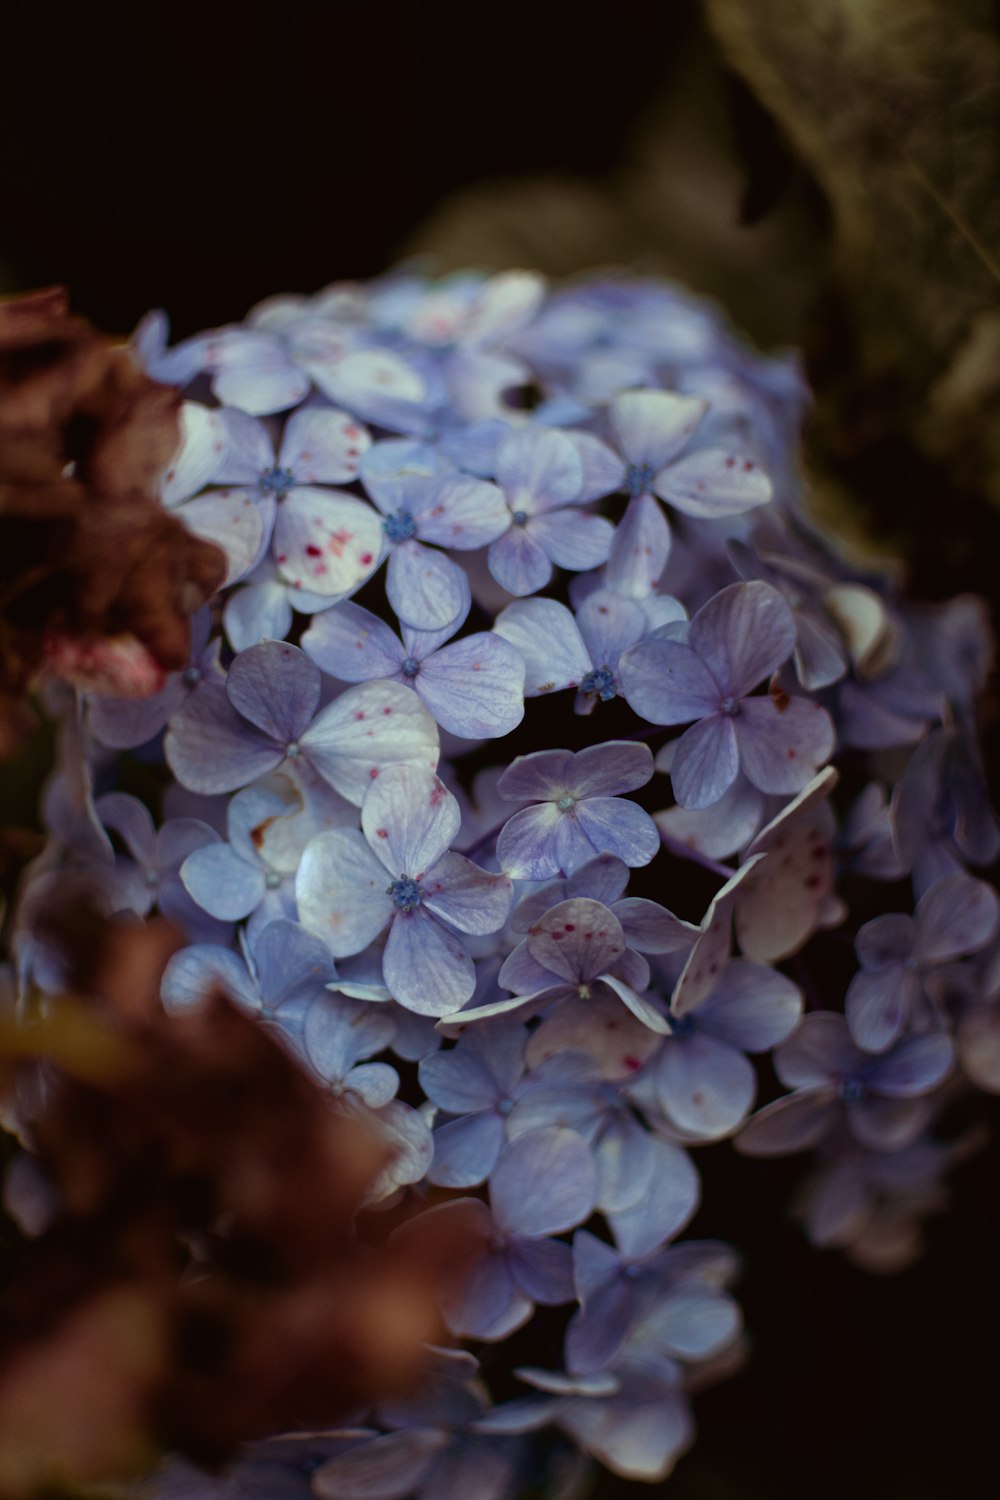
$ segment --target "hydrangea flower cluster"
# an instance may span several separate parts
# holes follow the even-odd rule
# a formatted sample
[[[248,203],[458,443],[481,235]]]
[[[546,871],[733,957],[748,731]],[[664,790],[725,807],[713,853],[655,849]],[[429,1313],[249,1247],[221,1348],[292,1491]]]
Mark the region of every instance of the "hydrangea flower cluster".
[[[794,361],[751,354],[711,310],[661,283],[609,279],[553,290],[528,272],[429,280],[404,271],[380,281],[262,303],[245,322],[169,348],[161,315],[145,322],[134,344],[149,373],[184,390],[184,446],[163,481],[163,504],[227,553],[228,582],[198,619],[191,662],[148,700],[83,702],[85,781],[71,835],[60,805],[61,853],[101,875],[109,910],[143,916],[156,902],[189,936],[164,977],[165,1005],[183,1010],[221,982],[324,1083],[334,1109],[370,1111],[396,1148],[368,1206],[398,1212],[401,1236],[463,1249],[442,1268],[439,1311],[447,1334],[420,1392],[325,1433],[255,1444],[225,1483],[226,1492],[338,1500],[517,1496],[574,1493],[592,1459],[631,1479],[662,1480],[693,1439],[690,1392],[732,1368],[742,1349],[732,1249],[683,1235],[699,1206],[698,1146],[730,1137],[748,1155],[813,1152],[804,1212],[809,1236],[879,1268],[904,1263],[962,1145],[935,1128],[962,1087],[1000,1092],[1000,902],[982,873],[1000,851],[976,746],[974,710],[992,648],[977,600],[921,608],[901,598],[890,572],[852,562],[808,521],[795,455],[806,395]],[[161,826],[120,784],[123,751],[163,770]],[[19,944],[23,982],[53,982],[26,903]],[[215,1495],[218,1482],[176,1466],[162,1480],[163,1495]],[[761,1105],[754,1058],[769,1053],[784,1092]],[[512,1339],[514,1370],[497,1358]]]

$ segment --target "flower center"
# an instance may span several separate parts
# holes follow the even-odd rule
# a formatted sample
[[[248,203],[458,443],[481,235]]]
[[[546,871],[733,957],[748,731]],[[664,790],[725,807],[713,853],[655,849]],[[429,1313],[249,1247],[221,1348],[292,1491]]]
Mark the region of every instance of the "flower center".
[[[584,676],[580,683],[580,690],[586,694],[595,694],[604,702],[612,700],[616,695],[616,689],[613,674],[606,665],[593,669]]]
[[[528,519],[528,514],[524,509],[519,509],[512,512],[512,523],[519,526],[524,526]]]
[[[408,913],[414,910],[421,904],[422,896],[419,884],[415,879],[404,875],[396,880],[387,888],[386,892],[391,898],[396,909]]]
[[[631,464],[627,467],[625,482],[627,490],[630,496],[635,497],[649,492],[656,472],[650,464]]]
[[[144,871],[144,880],[148,888],[153,889],[158,886],[159,878],[158,872],[152,868],[146,868]]]
[[[866,1096],[866,1090],[864,1084],[856,1078],[846,1077],[840,1081],[838,1089],[839,1098],[844,1102],[858,1102]]]
[[[413,679],[418,675],[420,667],[419,661],[411,656],[405,659],[401,665],[401,671],[406,678]]]
[[[299,744],[296,742],[290,742],[286,747],[286,754],[288,758],[297,758],[301,752]]]
[[[190,666],[184,670],[182,677],[183,684],[188,687],[192,688],[200,682],[202,675],[200,669],[194,666]]]
[[[275,466],[262,472],[258,482],[258,487],[261,493],[265,495],[271,494],[281,498],[295,485],[296,481],[293,471]]]
[[[694,1029],[694,1017],[690,1014],[678,1017],[670,1017],[670,1034],[675,1037],[683,1037],[691,1034]]]
[[[574,808],[576,800],[570,793],[565,793],[558,798],[556,805],[561,812],[566,813],[570,811]]]
[[[271,890],[275,890],[279,888],[281,884],[281,877],[276,871],[269,871],[265,877],[265,884],[267,889]]]
[[[416,533],[416,524],[411,512],[405,508],[401,508],[393,515],[386,517],[383,523],[384,532],[390,541],[399,542],[412,538]]]
[[[726,715],[732,717],[738,716],[740,712],[740,700],[732,697],[726,697],[721,701],[720,706],[722,712]]]

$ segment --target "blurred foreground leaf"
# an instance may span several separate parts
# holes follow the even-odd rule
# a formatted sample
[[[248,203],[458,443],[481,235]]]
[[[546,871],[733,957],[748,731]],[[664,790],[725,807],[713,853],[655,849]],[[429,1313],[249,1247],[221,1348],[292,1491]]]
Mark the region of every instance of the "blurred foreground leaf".
[[[743,75],[814,173],[830,202],[833,218],[833,271],[838,289],[838,308],[827,310],[817,379],[834,408],[823,415],[835,445],[858,451],[896,429],[923,451],[943,461],[960,486],[985,490],[1000,503],[1000,191],[1000,52],[994,7],[986,0],[787,0],[706,0],[708,15],[730,63]]]

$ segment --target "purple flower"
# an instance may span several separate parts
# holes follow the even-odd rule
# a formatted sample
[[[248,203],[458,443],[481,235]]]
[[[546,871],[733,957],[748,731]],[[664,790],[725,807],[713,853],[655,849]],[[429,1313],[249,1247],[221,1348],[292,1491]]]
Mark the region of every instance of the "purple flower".
[[[514,997],[470,1009],[459,1018],[463,1023],[530,1007],[536,1011],[579,999],[586,1007],[612,994],[650,1030],[664,1035],[669,1025],[659,1011],[639,993],[649,983],[649,966],[639,954],[627,946],[622,928],[615,914],[599,902],[579,897],[559,903],[533,924],[528,937],[508,957],[498,975],[499,986],[516,992]]]
[[[295,885],[301,920],[325,938],[336,958],[361,952],[389,925],[383,960],[384,982],[401,1005],[425,1015],[446,1016],[467,1002],[475,990],[475,964],[454,933],[481,935],[497,931],[506,920],[513,894],[508,876],[491,874],[449,849],[461,821],[457,801],[434,774],[413,766],[395,766],[383,771],[371,785],[362,805],[362,832],[338,828],[313,838],[303,855]]]
[[[468,550],[479,548],[500,534],[507,520],[502,493],[492,483],[457,472],[428,445],[400,439],[377,443],[363,458],[361,469],[362,482],[383,515],[382,555],[389,554],[385,593],[400,621],[419,630],[439,631],[456,621],[469,595],[465,577],[458,565],[437,548]]]
[[[938,878],[962,869],[966,861],[978,866],[989,866],[1000,853],[1000,823],[991,803],[975,745],[966,731],[938,729],[929,734],[915,750],[892,794],[890,817],[894,843],[905,870],[912,871],[916,893],[921,896]]]
[[[612,402],[607,416],[621,457],[620,484],[632,498],[616,531],[607,568],[608,584],[618,592],[639,599],[655,588],[670,549],[670,528],[654,496],[661,498],[686,515],[702,518],[721,518],[739,514],[771,500],[772,485],[753,460],[720,448],[704,448],[679,457],[708,410],[705,401],[667,391],[646,389],[621,392]]]
[[[336,1099],[353,1096],[371,1109],[378,1109],[394,1098],[399,1086],[399,1077],[395,1069],[384,1063],[362,1061],[385,1049],[393,1039],[395,1028],[393,1020],[383,1009],[323,992],[312,1000],[304,1016],[300,1046],[306,1061]]]
[[[515,648],[491,632],[478,632],[446,645],[464,622],[470,603],[467,586],[464,605],[451,623],[439,631],[425,631],[403,624],[402,640],[379,618],[355,604],[342,604],[316,618],[302,637],[302,647],[325,672],[350,682],[389,678],[412,687],[437,723],[451,733],[466,739],[495,738],[509,733],[523,719],[524,664]]]
[[[227,813],[227,839],[207,841],[188,855],[180,869],[180,877],[188,894],[205,911],[222,920],[235,921],[251,916],[248,934],[252,940],[258,930],[275,919],[295,917],[294,894],[295,853],[280,866],[270,862],[264,846],[266,832],[273,819],[289,816],[289,803],[275,791],[259,785],[239,793],[231,799]]]
[[[631,741],[610,741],[575,753],[565,750],[541,751],[517,758],[500,779],[497,789],[503,798],[535,804],[519,811],[504,825],[497,842],[497,859],[513,878],[545,879],[560,873],[570,874],[597,854],[611,853],[631,867],[648,864],[659,849],[659,835],[651,817],[641,808],[615,795],[644,785],[653,775],[653,758],[647,746]]]
[[[736,960],[725,964],[709,993],[690,1009],[672,1018],[670,1035],[665,1037],[657,1057],[647,1065],[648,1082],[659,1110],[672,1125],[687,1135],[707,1140],[719,1139],[735,1131],[752,1108],[756,1091],[755,1073],[745,1054],[768,1051],[787,1038],[799,1022],[802,1010],[801,992],[786,976],[762,965]]]
[[[780,692],[751,698],[754,687],[785,663],[794,646],[795,630],[791,614],[782,597],[766,583],[730,584],[698,611],[681,640],[682,626],[666,625],[624,654],[620,665],[626,699],[638,714],[654,723],[671,724],[698,721],[680,737],[671,764],[671,778],[678,803],[693,809],[708,807],[726,793],[741,769],[753,786],[766,793],[787,794],[802,790],[832,753],[835,738],[829,715],[813,701]]]
[[[726,1245],[693,1242],[626,1253],[581,1230],[574,1238],[574,1272],[580,1307],[569,1323],[566,1340],[566,1368],[576,1376],[595,1374],[613,1365],[640,1321],[654,1325],[659,1351],[674,1359],[692,1362],[710,1357],[732,1342],[741,1325],[739,1309],[724,1287],[736,1272],[736,1257]]]
[[[577,713],[590,713],[598,702],[608,702],[621,693],[619,662],[622,653],[642,639],[651,626],[642,606],[600,588],[586,597],[574,617],[564,605],[547,597],[518,600],[504,608],[497,617],[493,630],[517,649],[526,667],[525,696],[537,696],[570,687],[578,687]],[[684,610],[675,600],[663,599],[666,610],[657,611],[666,619],[684,619]]]
[[[227,436],[222,412],[195,402],[183,402],[180,409],[181,445],[161,483],[160,496],[164,505],[173,511],[194,534],[219,546],[226,555],[228,567],[225,583],[230,584],[245,575],[258,559],[267,539],[270,521],[251,495],[242,490],[213,489],[203,493],[206,485],[215,483],[226,456]]]
[[[553,1128],[525,1134],[505,1147],[490,1178],[490,1207],[476,1199],[460,1199],[431,1210],[406,1227],[409,1234],[433,1232],[467,1246],[462,1264],[452,1271],[438,1293],[445,1323],[454,1335],[494,1341],[505,1338],[529,1319],[536,1303],[556,1305],[574,1299],[571,1250],[568,1245],[550,1238],[585,1221],[593,1210],[596,1190],[596,1170],[586,1143],[572,1130]]]
[[[806,1015],[794,1036],[774,1053],[774,1067],[783,1085],[796,1091],[767,1105],[749,1120],[737,1140],[738,1149],[749,1155],[783,1155],[815,1146],[845,1121],[857,1143],[875,1150],[898,1150],[910,1144],[925,1126],[933,1109],[932,1092],[951,1070],[955,1051],[949,1037],[941,1032],[907,1036],[879,1056],[862,1052],[852,1041],[843,1015],[819,1011]]]
[[[431,1054],[420,1061],[419,1077],[422,1090],[433,1105],[454,1118],[434,1130],[435,1155],[428,1180],[448,1187],[472,1187],[489,1178],[505,1142],[507,1120],[520,1094],[524,1070],[525,1028],[515,1020],[500,1018],[493,1022],[474,1027],[463,1034],[455,1047]]]
[[[584,491],[584,463],[570,439],[558,431],[535,427],[514,432],[501,443],[496,460],[496,479],[506,503],[505,528],[489,548],[489,568],[494,577],[508,592],[521,596],[534,593],[549,583],[554,565],[577,571],[597,567],[606,560],[613,536],[613,526],[601,516],[579,509],[579,504],[596,497]]]
[[[215,920],[219,913],[208,914],[190,897],[179,872],[193,852],[216,841],[215,831],[194,817],[169,819],[157,830],[145,805],[126,793],[112,792],[97,800],[96,811],[105,827],[119,836],[135,862],[117,859],[113,907],[117,910],[131,910],[144,917],[155,905],[162,915],[179,926],[193,942],[222,941],[232,932],[227,919]]]
[[[393,682],[366,683],[347,691],[319,713],[320,672],[302,651],[287,642],[265,641],[236,655],[224,687],[208,684],[174,715],[165,742],[166,759],[180,782],[191,790],[206,793],[231,791],[247,785],[283,765],[304,763],[346,799],[359,806],[372,779],[387,765],[405,763],[437,767],[437,728],[415,695]]]
[[[279,1022],[295,1037],[307,1008],[317,996],[325,996],[328,985],[337,981],[336,970],[327,946],[297,923],[279,918],[262,930],[253,946],[245,948],[244,956],[216,944],[196,944],[182,950],[171,958],[164,972],[160,993],[168,1010],[182,1010],[199,1004],[220,986],[238,1003],[266,1019]]]
[[[526,933],[557,903],[575,897],[586,897],[604,903],[614,914],[620,923],[628,945],[643,954],[664,954],[689,951],[699,935],[700,929],[678,918],[664,907],[646,898],[624,896],[629,876],[628,868],[621,860],[610,854],[602,854],[581,866],[568,877],[550,882],[522,899],[514,910],[510,924],[512,933]]]
[[[925,995],[924,981],[929,969],[984,948],[996,931],[1000,915],[1000,902],[992,887],[960,871],[943,877],[922,896],[912,917],[903,913],[887,913],[865,924],[857,934],[856,949],[861,968],[848,987],[845,1006],[847,1020],[853,1040],[868,1052],[882,1052],[892,1045],[914,1019],[914,1012]]]
[[[215,478],[240,488],[229,493],[247,495],[263,514],[266,533],[273,531],[273,551],[279,576],[295,591],[302,590],[324,597],[340,597],[358,587],[377,565],[381,539],[378,515],[358,497],[328,487],[356,479],[362,455],[372,442],[366,431],[344,412],[320,406],[302,407],[288,419],[277,453],[264,425],[242,411],[224,411],[226,454]]]

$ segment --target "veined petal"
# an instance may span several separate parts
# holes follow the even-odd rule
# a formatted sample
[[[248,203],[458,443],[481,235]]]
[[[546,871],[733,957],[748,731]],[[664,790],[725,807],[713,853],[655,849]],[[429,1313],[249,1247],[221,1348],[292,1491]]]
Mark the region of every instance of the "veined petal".
[[[584,898],[574,898],[556,905],[531,927],[527,942],[530,955],[546,969],[573,984],[585,983],[612,969],[625,951],[626,945],[620,924],[610,909],[595,901]]]
[[[512,523],[506,532],[490,544],[488,552],[488,565],[491,573],[498,583],[511,594],[522,596],[534,594],[548,583],[552,575],[552,564],[542,545],[531,536],[526,527]]]
[[[398,911],[394,917],[383,957],[383,972],[386,984],[399,1004],[419,1014],[438,1017],[450,1015],[470,999],[475,989],[475,966],[467,952],[430,912],[421,906],[410,912]]]
[[[654,592],[670,554],[671,534],[669,523],[658,501],[650,495],[644,494],[632,498],[618,524],[611,544],[606,572],[607,585],[617,593],[631,600],[644,600]]]
[[[666,391],[646,389],[624,391],[613,399],[608,414],[611,427],[628,464],[656,472],[684,447],[708,410],[708,403],[703,400]]]
[[[557,851],[556,838],[565,816],[553,802],[547,801],[524,809],[514,814],[504,825],[497,839],[496,854],[498,864],[511,878],[536,880],[545,879],[560,874],[561,866]]]
[[[284,758],[284,747],[250,726],[234,709],[223,687],[207,683],[189,698],[174,715],[165,739],[165,757],[179,782],[190,790],[207,794],[232,791],[247,785],[277,767]]]
[[[296,741],[310,723],[319,700],[320,678],[315,666],[298,647],[283,641],[264,641],[237,655],[230,668],[226,684],[226,691],[231,703],[246,720],[281,745]]]
[[[739,713],[732,721],[739,746],[740,765],[748,780],[762,791],[775,794],[799,793],[814,778],[833,752],[835,741],[833,723],[828,713],[815,701],[796,696],[777,700],[767,696],[743,699]]]
[[[334,409],[306,407],[293,413],[285,427],[278,461],[281,468],[293,471],[297,485],[335,485],[348,483],[357,478],[362,454],[371,447],[371,438],[367,431],[348,414]]]
[[[694,1214],[700,1200],[700,1182],[697,1172],[685,1151],[655,1136],[652,1142],[657,1159],[647,1194],[629,1209],[606,1214],[621,1255],[629,1259],[644,1257],[680,1232]]]
[[[334,490],[303,486],[292,489],[278,505],[273,544],[276,563],[281,576],[292,586],[326,596],[343,595],[354,589],[373,572],[381,555],[382,534],[379,516],[370,506],[354,496]]]
[[[266,890],[264,872],[239,857],[228,843],[220,842],[206,845],[190,854],[180,868],[180,877],[191,898],[211,915],[226,921],[239,920],[248,915],[262,900]]]
[[[790,658],[795,645],[795,624],[791,611],[780,592],[760,580],[729,585],[707,602],[690,621],[688,644],[699,655],[718,683],[724,697],[741,698]]]
[[[462,932],[474,935],[485,935],[499,931],[509,915],[513,892],[510,876],[483,870],[457,852],[448,852],[438,860],[425,881],[423,900],[428,909]]]
[[[509,525],[510,517],[504,495],[496,484],[462,474],[446,478],[433,494],[433,502],[416,516],[419,537],[423,540],[457,550],[472,550],[492,542],[502,535]]]
[[[348,690],[318,714],[300,741],[301,749],[322,778],[356,807],[361,805],[369,786],[382,769],[393,764],[409,764],[436,770],[439,754],[437,727],[415,693],[401,684],[388,680],[362,683]]]
[[[733,718],[716,712],[686,730],[678,741],[671,765],[671,781],[678,803],[686,809],[697,810],[713,806],[733,784],[740,768],[739,748]]]
[[[344,602],[316,616],[301,637],[301,647],[318,667],[330,675],[350,683],[399,676],[399,670],[406,653],[399,639],[387,624],[369,611],[351,602]]]
[[[591,512],[569,507],[535,516],[527,521],[526,531],[556,565],[572,571],[583,571],[598,567],[607,560],[615,530],[606,518]]]
[[[524,1134],[506,1146],[491,1177],[490,1198],[496,1223],[506,1234],[536,1236],[558,1234],[583,1222],[593,1210],[596,1197],[596,1169],[589,1149],[583,1139],[573,1131],[553,1127]]]
[[[496,478],[512,511],[523,510],[530,514],[570,503],[579,496],[583,483],[583,465],[577,450],[565,435],[550,429],[534,427],[514,432],[504,439],[497,452]]]
[[[495,738],[509,733],[524,717],[525,663],[515,647],[492,632],[480,632],[443,647],[424,661],[415,683],[416,689],[437,722],[451,733],[467,739]]]
[[[524,660],[526,671],[524,691],[526,698],[578,685],[593,665],[571,612],[556,600],[537,598],[515,601],[499,613],[494,626],[495,633],[510,643]]]
[[[665,1044],[656,1065],[655,1080],[657,1099],[664,1112],[681,1130],[704,1139],[715,1140],[730,1134],[740,1125],[752,1107],[756,1090],[755,1070],[741,1052],[701,1030],[692,1034],[671,1039]]]
[[[368,842],[385,868],[394,876],[405,874],[417,880],[430,872],[454,840],[460,826],[461,816],[457,800],[434,773],[418,766],[399,764],[386,767],[371,783],[362,804],[361,825]]]
[[[680,724],[718,713],[723,695],[718,684],[698,654],[687,644],[672,637],[673,625],[665,625],[622,654],[619,666],[624,696],[636,713],[651,722],[662,724]]]
[[[770,501],[774,492],[769,478],[753,461],[719,448],[709,448],[691,453],[657,473],[652,486],[655,493],[686,515],[711,519],[738,515]]]
[[[646,616],[640,606],[631,599],[623,598],[602,587],[589,596],[577,611],[576,622],[586,648],[594,665],[616,671],[621,654],[643,638],[647,630]]]
[[[336,957],[359,953],[383,930],[393,914],[393,904],[387,893],[386,873],[361,834],[354,829],[336,829],[315,835],[303,853],[296,878],[296,901],[301,922],[325,940]]]
[[[648,864],[656,855],[660,846],[659,833],[650,815],[636,804],[618,797],[592,797],[578,803],[574,811],[581,830],[595,851],[614,855],[633,868]]]
[[[386,590],[390,605],[401,621],[421,630],[439,630],[454,622],[465,605],[468,589],[467,581],[461,568],[444,554],[411,538],[394,546],[390,555],[386,579]]]

